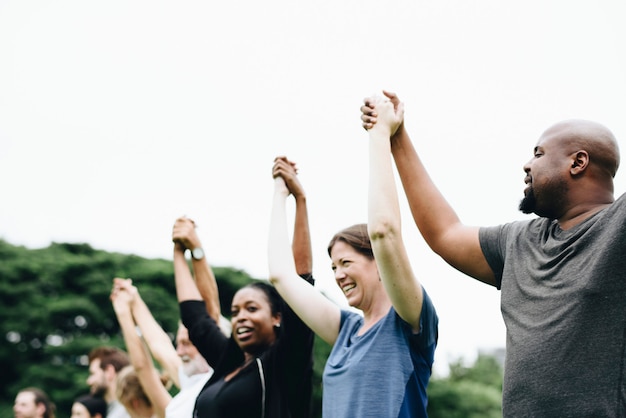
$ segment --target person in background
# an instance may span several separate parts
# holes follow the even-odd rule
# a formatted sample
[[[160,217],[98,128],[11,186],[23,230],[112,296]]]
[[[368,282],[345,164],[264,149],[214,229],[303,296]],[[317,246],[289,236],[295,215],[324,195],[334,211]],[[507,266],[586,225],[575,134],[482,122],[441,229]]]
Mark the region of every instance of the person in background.
[[[107,411],[107,402],[101,397],[89,394],[81,396],[74,401],[71,411],[71,418],[105,418]]]
[[[214,319],[207,313],[198,288],[192,279],[187,275],[176,274],[176,285],[183,323],[187,326],[191,340],[215,371],[213,375],[198,397],[193,416],[219,418],[304,418],[309,417],[312,388],[312,354],[314,335],[283,302],[274,288],[267,283],[258,281],[239,289],[233,298],[231,306],[232,335],[229,339],[223,335]],[[298,213],[293,242],[293,252],[298,261],[299,269],[297,274],[312,283],[312,260],[306,203],[304,199]],[[181,227],[188,228],[183,220],[176,220],[173,230],[175,270],[186,268],[185,249],[191,249],[194,258],[205,257],[190,243],[185,243],[181,237]],[[295,166],[284,157],[277,157],[275,164],[295,173]]]
[[[34,387],[29,387],[19,391],[15,399],[13,408],[14,418],[55,418],[55,406],[45,392],[38,388]]]
[[[370,130],[368,223],[351,226],[339,232],[331,239],[328,249],[336,281],[351,307],[359,309],[361,313],[341,308],[312,286],[298,279],[289,247],[286,218],[286,199],[292,191],[285,176],[275,173],[275,188],[270,228],[269,247],[270,280],[293,310],[325,341],[333,346],[323,373],[323,414],[324,418],[373,417],[426,417],[427,398],[426,389],[430,376],[438,334],[438,320],[433,304],[413,272],[402,239],[398,199],[389,156],[385,154],[390,134],[394,132],[400,122],[390,104],[382,115],[376,129]]]
[[[626,194],[615,200],[613,181],[620,162],[619,148],[613,133],[600,123],[584,120],[566,120],[555,124],[543,132],[534,146],[531,159],[523,166],[526,186],[519,208],[523,213],[538,215],[532,219],[488,227],[465,226],[432,181],[419,157],[403,124],[390,139],[392,154],[406,193],[415,222],[428,245],[454,268],[501,291],[501,309],[507,332],[503,402],[503,417],[626,417],[626,364],[623,359],[626,339]],[[368,98],[361,107],[363,128],[372,130],[380,122],[381,110],[378,103]],[[402,104],[394,93],[384,92],[401,116]],[[472,168],[470,164],[463,168],[463,176]]]
[[[117,397],[128,413],[133,418],[162,418],[165,416],[164,405],[161,404],[162,399],[149,396],[154,394],[149,392],[153,388],[146,390],[144,388],[141,373],[137,371],[130,365],[121,370],[118,375],[117,389]],[[167,376],[156,374],[156,378],[167,394],[171,398],[168,391],[170,387],[171,380]]]
[[[132,364],[140,367],[135,369],[138,381],[149,379],[139,387],[132,389],[134,396],[126,395],[124,404],[131,404],[126,409],[133,409],[132,402],[134,398],[142,399],[142,406],[153,405],[153,400],[160,406],[161,396],[165,396],[165,418],[173,418],[191,416],[193,411],[193,405],[198,394],[212,373],[212,369],[189,340],[187,329],[180,323],[176,336],[177,348],[173,346],[170,338],[154,318],[131,279],[116,278],[113,285],[112,298],[118,319],[123,330],[127,328],[130,333],[132,327],[138,326],[142,337],[135,336],[136,332],[128,336],[127,346],[131,347],[146,344],[152,355],[161,366],[165,376],[169,376],[180,390],[172,399],[163,393],[160,376],[158,384],[152,377],[159,374],[146,350],[129,350]],[[219,305],[214,310],[218,315],[217,321],[226,321],[220,314],[219,299],[212,302]],[[148,376],[143,376],[142,366],[147,368],[143,371],[151,370]],[[132,373],[127,379],[135,379]],[[229,334],[230,328],[222,331]],[[118,299],[119,292],[124,292]]]
[[[89,375],[86,381],[90,388],[91,394],[103,397],[107,403],[107,418],[130,418],[125,409],[117,399],[116,395],[117,375],[120,370],[130,364],[127,353],[117,347],[101,346],[93,349],[89,354]]]
[[[125,368],[119,373],[116,391],[117,397],[132,418],[164,418],[166,408],[172,397],[164,384],[164,380],[155,367],[147,348],[138,333],[133,316],[133,305],[143,303],[130,279],[114,278],[111,298],[129,356],[131,365]],[[168,336],[167,343],[171,346]]]

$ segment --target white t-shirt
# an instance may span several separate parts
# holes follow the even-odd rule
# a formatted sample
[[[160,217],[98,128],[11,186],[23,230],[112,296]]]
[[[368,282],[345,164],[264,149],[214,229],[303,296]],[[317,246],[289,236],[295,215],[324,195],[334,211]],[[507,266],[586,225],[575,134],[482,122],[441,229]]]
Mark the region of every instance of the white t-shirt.
[[[188,376],[182,371],[183,367],[179,367],[178,373],[181,384],[181,388],[178,394],[174,396],[166,408],[166,418],[192,418],[196,399],[204,386],[211,376],[213,372],[212,369],[210,372],[198,374],[192,376]]]
[[[107,404],[107,414],[106,418],[130,418],[130,416],[124,407],[119,401],[113,401]]]

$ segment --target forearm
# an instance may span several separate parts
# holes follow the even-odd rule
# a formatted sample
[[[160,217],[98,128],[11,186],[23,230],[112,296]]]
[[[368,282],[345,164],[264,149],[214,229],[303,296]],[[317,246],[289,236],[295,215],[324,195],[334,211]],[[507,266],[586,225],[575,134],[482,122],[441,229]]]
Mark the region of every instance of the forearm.
[[[452,226],[460,224],[460,221],[456,213],[443,196],[430,177],[416,151],[406,131],[402,125],[391,142],[391,151],[403,185],[414,220],[425,240],[435,252],[440,252],[446,232]]]
[[[205,303],[209,316],[219,323],[221,312],[217,282],[213,272],[207,261],[206,256],[200,260],[192,260],[195,276],[195,283]]]
[[[312,273],[313,263],[311,240],[308,216],[308,210],[306,200],[306,196],[299,196],[295,198],[296,202],[296,209],[294,227],[294,232],[292,244],[292,250],[296,268],[298,275]]]
[[[413,218],[423,237],[432,250],[443,258],[448,263],[462,272],[486,283],[494,285],[495,281],[493,273],[485,258],[479,243],[479,228],[463,225],[456,213],[440,192],[431,179],[419,157],[403,125],[391,142],[391,149],[411,210]]]
[[[393,168],[390,153],[390,144],[388,132],[381,128],[374,128],[369,131],[369,174],[368,197],[368,230],[372,240],[383,238],[397,238],[400,234],[400,211],[396,186],[393,176]]]
[[[289,244],[288,232],[286,222],[287,215],[285,206],[287,196],[278,190],[274,192],[270,224],[268,246],[268,259],[270,280],[275,286],[280,285],[290,277],[297,276],[297,272],[292,251]]]
[[[178,369],[182,363],[175,349],[169,336],[157,322],[144,302],[138,294],[133,304],[132,312],[135,322],[140,328],[143,338],[154,358],[168,374],[173,380],[176,386],[180,388],[180,383],[178,375]]]
[[[116,314],[120,328],[129,356],[130,361],[136,372],[142,371],[152,364],[150,359],[148,357],[140,337],[137,332],[131,311],[129,310],[117,310]]]
[[[161,382],[157,371],[154,366],[147,350],[136,330],[131,311],[116,312],[120,326],[128,352],[131,364],[133,367],[146,396],[150,399],[155,409],[155,412],[158,417],[163,417],[165,409],[171,398],[171,397]]]
[[[174,261],[174,270],[176,290],[178,301],[180,302],[188,300],[202,300],[202,296],[199,291],[194,280],[184,255],[184,251],[177,248],[175,248],[173,257]]]

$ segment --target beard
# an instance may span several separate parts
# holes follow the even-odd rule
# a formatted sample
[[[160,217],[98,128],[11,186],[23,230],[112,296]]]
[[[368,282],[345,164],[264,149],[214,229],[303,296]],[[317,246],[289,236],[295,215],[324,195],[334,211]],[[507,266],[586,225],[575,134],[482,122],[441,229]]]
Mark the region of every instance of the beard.
[[[182,367],[185,375],[190,377],[197,374],[205,373],[209,371],[209,367],[206,361],[200,354],[196,354],[195,356],[187,361],[183,361]]]
[[[95,385],[91,386],[90,391],[91,394],[97,397],[102,397],[103,399],[105,395],[107,391],[107,387],[105,385],[101,384],[102,385]]]
[[[569,189],[567,182],[561,179],[557,179],[543,186],[540,193],[537,193],[531,184],[524,198],[520,202],[518,209],[525,214],[534,213],[539,216],[551,219],[558,219],[566,206],[567,202],[567,197]]]
[[[518,208],[522,213],[526,214],[530,214],[534,212],[536,204],[536,200],[532,186],[528,191],[528,192],[520,202]]]

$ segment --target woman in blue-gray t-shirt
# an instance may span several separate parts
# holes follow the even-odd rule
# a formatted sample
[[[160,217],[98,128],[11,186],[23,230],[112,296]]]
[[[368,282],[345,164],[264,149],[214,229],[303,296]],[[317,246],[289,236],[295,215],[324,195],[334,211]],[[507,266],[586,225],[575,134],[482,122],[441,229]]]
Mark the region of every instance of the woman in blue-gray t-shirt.
[[[341,231],[333,237],[328,248],[336,281],[351,306],[360,310],[362,314],[342,309],[300,278],[297,274],[288,236],[285,204],[289,193],[282,178],[275,178],[275,191],[270,229],[269,250],[270,280],[284,299],[309,327],[333,347],[325,368],[323,379],[323,416],[340,418],[355,417],[426,417],[426,387],[430,376],[437,339],[437,316],[430,299],[413,273],[401,235],[400,213],[390,154],[390,137],[402,120],[401,110],[397,113],[389,101],[381,100],[375,105],[379,116],[376,125],[369,130],[370,161],[368,223],[355,225]]]

